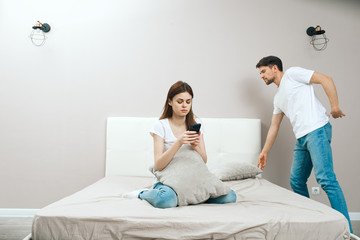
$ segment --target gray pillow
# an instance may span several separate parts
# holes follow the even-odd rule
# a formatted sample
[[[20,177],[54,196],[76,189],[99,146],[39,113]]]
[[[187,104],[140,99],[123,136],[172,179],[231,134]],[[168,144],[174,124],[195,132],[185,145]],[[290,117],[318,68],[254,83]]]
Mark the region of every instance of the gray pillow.
[[[249,178],[253,178],[258,175],[262,173],[262,171],[254,165],[251,164],[246,162],[241,162],[234,160],[226,160],[226,161],[214,163],[215,164],[208,164],[209,171],[211,172],[221,180],[224,181],[239,180]]]
[[[150,167],[150,171],[157,177],[160,182],[174,189],[178,197],[178,206],[182,206],[201,203],[206,201],[207,199],[221,196],[229,193],[231,189],[209,171],[201,156],[187,144],[182,146],[175,155],[169,164],[161,171],[156,170],[154,166]]]

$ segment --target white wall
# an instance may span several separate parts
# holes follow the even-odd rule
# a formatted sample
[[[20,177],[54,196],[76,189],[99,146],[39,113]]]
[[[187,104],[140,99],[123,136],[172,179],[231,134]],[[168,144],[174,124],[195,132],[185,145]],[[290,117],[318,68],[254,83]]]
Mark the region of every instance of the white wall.
[[[358,105],[360,81],[357,76],[360,29],[360,5],[358,1],[328,1],[276,0],[272,1],[198,0],[159,0],[51,1],[0,0],[0,124],[0,208],[40,208],[88,185],[104,176],[106,118],[110,116],[159,116],[169,87],[178,80],[187,81],[195,90],[194,111],[200,117],[242,117],[262,119],[263,142],[271,120],[273,95],[277,91],[275,86],[266,86],[262,81],[255,66],[261,57],[272,54],[282,58],[285,68],[296,65],[316,70],[334,77],[343,111],[347,114],[346,119],[330,120],[333,125],[333,145],[335,170],[348,202],[349,212],[360,212],[360,196],[355,190],[360,181],[357,148],[360,131],[358,125],[360,114]],[[287,118],[283,123],[277,140],[269,156],[269,164],[265,170],[264,178],[287,188],[292,156],[292,151],[295,140]],[[322,26],[330,40],[328,47],[324,52],[316,52],[309,44],[306,28],[318,25]],[[52,29],[47,35],[48,39],[43,47],[34,47],[28,36],[37,20],[51,25]],[[327,98],[320,88],[316,88],[324,104],[329,108]],[[323,193],[317,200],[328,203]],[[311,185],[317,185],[312,177]]]

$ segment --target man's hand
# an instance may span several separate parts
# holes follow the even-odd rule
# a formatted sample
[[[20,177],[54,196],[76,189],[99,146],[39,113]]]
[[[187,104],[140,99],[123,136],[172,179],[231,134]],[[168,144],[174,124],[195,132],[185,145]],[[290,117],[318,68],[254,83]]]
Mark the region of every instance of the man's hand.
[[[267,159],[267,153],[265,153],[261,152],[258,159],[258,163],[257,167],[261,169],[262,171],[266,165]]]
[[[346,116],[339,107],[335,107],[331,109],[331,114],[334,119],[339,118],[345,117]]]

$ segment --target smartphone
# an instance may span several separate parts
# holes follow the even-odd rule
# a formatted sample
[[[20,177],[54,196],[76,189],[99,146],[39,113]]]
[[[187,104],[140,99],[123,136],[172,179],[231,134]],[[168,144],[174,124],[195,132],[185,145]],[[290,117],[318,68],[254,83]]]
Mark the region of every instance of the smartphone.
[[[189,131],[197,131],[195,132],[199,133],[201,125],[202,124],[198,123],[196,124],[192,124],[189,129]]]

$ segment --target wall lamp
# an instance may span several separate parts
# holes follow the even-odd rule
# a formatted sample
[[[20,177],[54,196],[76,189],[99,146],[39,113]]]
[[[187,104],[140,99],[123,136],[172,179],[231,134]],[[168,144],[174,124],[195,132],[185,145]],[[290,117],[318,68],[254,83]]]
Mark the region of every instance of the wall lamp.
[[[307,35],[311,37],[310,44],[313,45],[314,49],[318,51],[322,51],[322,50],[326,49],[329,39],[326,37],[325,32],[320,26],[312,27],[311,25],[306,31]]]
[[[32,27],[33,29],[29,37],[31,38],[32,42],[35,46],[40,46],[44,45],[45,42],[47,37],[46,38],[45,33],[48,33],[51,29],[50,25],[46,23],[42,23],[38,21],[37,21],[36,25]]]

